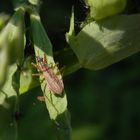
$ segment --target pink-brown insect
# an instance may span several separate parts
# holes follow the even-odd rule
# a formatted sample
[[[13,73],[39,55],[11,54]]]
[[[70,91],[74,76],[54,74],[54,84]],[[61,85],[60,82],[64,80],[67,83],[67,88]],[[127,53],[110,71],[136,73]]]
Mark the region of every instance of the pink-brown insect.
[[[61,94],[63,92],[64,88],[63,80],[59,78],[57,74],[54,73],[53,68],[48,65],[47,62],[45,54],[44,56],[44,60],[42,57],[38,56],[36,58],[37,64],[32,63],[33,67],[34,66],[41,71],[45,79],[47,85],[50,91],[51,91],[55,94]],[[36,76],[39,74],[34,74],[34,76]]]

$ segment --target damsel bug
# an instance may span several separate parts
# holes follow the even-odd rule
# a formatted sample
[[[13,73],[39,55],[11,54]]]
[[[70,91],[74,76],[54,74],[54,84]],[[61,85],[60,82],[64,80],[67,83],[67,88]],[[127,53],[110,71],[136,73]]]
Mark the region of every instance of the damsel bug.
[[[55,74],[54,70],[53,72],[53,67],[49,66],[47,62],[47,60],[45,55],[44,53],[44,58],[40,57],[41,56],[36,56],[36,58],[37,64],[32,63],[32,65],[36,67],[36,68],[40,70],[41,73],[42,71],[42,74],[44,77],[47,85],[50,91],[51,91],[55,94],[61,94],[63,92],[64,88],[63,80],[59,78],[57,74]],[[41,74],[33,74],[33,76],[38,76]]]

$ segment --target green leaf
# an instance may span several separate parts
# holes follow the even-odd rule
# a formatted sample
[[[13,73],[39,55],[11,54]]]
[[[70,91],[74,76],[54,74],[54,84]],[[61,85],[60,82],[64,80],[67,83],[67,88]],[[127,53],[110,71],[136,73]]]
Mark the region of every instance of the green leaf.
[[[132,55],[140,50],[140,43],[139,39],[140,33],[140,25],[139,27],[140,21],[140,14],[136,14],[138,15],[134,15],[124,16],[126,15],[113,17],[112,18],[97,22],[92,22],[88,24],[79,32],[77,36],[67,34],[67,39],[71,47],[77,56],[82,67],[87,68],[93,70],[98,70],[108,66],[121,60],[127,57]]]
[[[65,91],[59,96],[54,95],[56,94],[51,93],[46,84],[46,81],[42,79],[45,77],[40,76],[40,81],[44,81],[41,83],[41,87],[45,98],[45,102],[48,110],[49,112],[50,117],[52,120],[57,131],[57,138],[61,140],[67,140],[71,139],[71,132],[70,125],[70,121],[67,109],[67,100]],[[50,41],[40,20],[40,19],[39,15],[35,12],[32,12],[30,16],[33,39],[35,51],[36,56],[38,56],[38,55],[43,58],[44,58],[44,53],[46,56],[48,65],[55,65],[55,63],[53,59],[52,46]],[[57,67],[53,69],[54,73],[56,73],[59,71]],[[58,78],[62,78],[60,74]],[[63,118],[64,119],[59,119],[59,118]]]
[[[41,0],[28,0],[31,4],[35,5],[39,5],[40,1]]]
[[[96,20],[100,20],[105,18],[111,16],[115,15],[123,11],[126,5],[127,0],[86,0],[87,3],[90,7],[90,17],[95,19]]]
[[[6,14],[2,13],[0,13],[0,30],[4,27],[6,23],[9,18],[10,17]]]
[[[9,63],[11,63],[11,64],[15,62],[15,61],[20,65],[22,64],[24,55],[24,14],[25,12],[23,8],[19,8],[13,15],[7,24],[0,33],[0,48],[7,47],[8,54],[9,58]]]
[[[30,64],[35,60],[31,57],[27,57],[29,58],[26,58],[22,67],[21,73],[20,76],[20,87],[19,92],[20,90],[20,94],[22,94],[35,87],[40,85],[39,80],[37,78],[33,78],[32,74],[37,72],[35,70],[34,72],[33,66]]]
[[[16,119],[16,115],[18,115],[19,111],[19,97],[20,77],[20,69],[22,65],[24,56],[24,13],[25,11],[21,8],[19,8],[13,15],[6,26],[3,29],[0,34],[0,49],[1,49],[0,53],[0,57],[4,57],[1,59],[5,59],[2,62],[1,67],[2,65],[2,70],[0,74],[4,74],[6,75],[5,82],[1,88],[0,86],[0,121],[1,125],[0,130],[0,139],[5,140],[11,139],[12,140],[16,140],[18,137],[18,124]],[[3,72],[4,70],[4,66],[5,68],[5,72]]]
[[[9,57],[8,56],[7,47],[4,47],[0,49],[0,61],[1,59],[0,66],[0,89],[2,87],[6,80],[7,73],[8,67],[8,63]]]
[[[17,137],[17,123],[16,125],[15,121],[13,117],[10,117],[14,114],[15,110],[15,106],[16,108],[15,103],[17,98],[17,94],[14,88],[13,87],[12,83],[13,81],[13,76],[15,73],[17,69],[17,67],[14,63],[13,65],[9,66],[7,75],[8,79],[7,79],[5,84],[4,84],[3,88],[0,89],[0,125],[1,123],[0,128],[0,139],[2,140],[6,140],[10,139],[11,140],[15,140]]]
[[[6,76],[8,64],[12,64],[16,62],[19,66],[21,66],[23,62],[24,56],[24,10],[21,8],[19,8],[13,15],[7,24],[2,30],[0,33],[0,57],[2,61],[1,60],[0,68],[1,66],[0,75],[0,80],[1,78],[0,84],[0,88],[3,85],[6,79]]]
[[[38,55],[43,58],[44,58],[44,54],[48,54],[45,56],[47,57],[47,61],[48,65],[50,64],[54,64],[54,61],[52,55],[52,46],[46,33],[45,32],[45,31],[40,21],[40,20],[39,16],[32,14],[31,15],[31,23],[33,38],[34,44],[36,55],[37,57]],[[58,109],[61,113],[65,111],[67,104],[65,96],[62,98],[55,96],[52,94],[50,94],[50,93],[46,86],[46,82],[44,82],[40,85],[42,85],[42,89],[46,96],[48,96],[49,100],[52,96],[52,100],[53,99],[55,103],[52,104],[57,104],[59,105],[56,105],[60,108]],[[51,119],[55,119],[58,114],[57,113],[56,108],[55,110],[54,105],[51,105],[49,102],[51,101],[46,101],[47,107],[50,113],[50,115]],[[61,102],[64,103],[62,108],[59,107]],[[57,100],[58,100],[61,99],[58,103]]]

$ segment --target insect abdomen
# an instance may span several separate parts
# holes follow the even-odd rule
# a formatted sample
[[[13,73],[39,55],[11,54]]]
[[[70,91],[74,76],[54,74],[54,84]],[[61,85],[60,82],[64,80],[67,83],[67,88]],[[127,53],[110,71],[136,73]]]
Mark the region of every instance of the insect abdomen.
[[[54,72],[49,71],[45,71],[47,72],[43,72],[45,73],[43,74],[46,80],[49,90],[55,93],[56,94],[61,94],[63,92],[64,88],[63,81],[57,77],[58,76],[53,73]]]

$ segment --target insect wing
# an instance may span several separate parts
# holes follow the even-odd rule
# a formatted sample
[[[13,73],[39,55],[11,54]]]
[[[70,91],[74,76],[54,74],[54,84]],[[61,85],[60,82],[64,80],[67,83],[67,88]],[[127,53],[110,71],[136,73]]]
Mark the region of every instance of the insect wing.
[[[57,75],[53,72],[54,71],[50,69],[47,71],[43,72],[43,74],[47,83],[49,89],[53,92],[57,94],[61,94],[63,92],[64,88],[63,81],[57,77]]]

